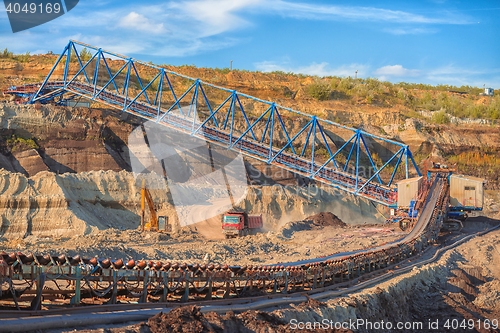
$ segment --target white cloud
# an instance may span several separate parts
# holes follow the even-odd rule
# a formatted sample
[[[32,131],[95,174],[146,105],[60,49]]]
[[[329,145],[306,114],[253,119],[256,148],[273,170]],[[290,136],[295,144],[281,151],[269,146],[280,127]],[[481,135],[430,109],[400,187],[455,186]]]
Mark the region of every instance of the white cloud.
[[[309,75],[314,75],[322,77],[327,76],[350,76],[354,77],[356,72],[359,77],[365,76],[368,72],[368,66],[360,64],[353,64],[345,65],[333,68],[326,62],[319,63],[315,63],[305,66],[290,66],[287,62],[283,63],[278,63],[270,61],[266,61],[262,62],[254,63],[255,68],[260,71],[266,72],[279,71],[297,73]]]
[[[467,69],[458,67],[452,64],[442,66],[429,71],[428,75],[454,75],[459,74],[472,75],[485,74],[486,72],[478,70]]]
[[[443,24],[467,24],[471,23],[469,19],[461,15],[454,15],[450,14],[440,17],[433,17],[415,14],[409,12],[372,7],[352,6],[322,5],[303,3],[297,3],[279,0],[266,2],[267,7],[286,16],[309,19],[344,19],[358,21],[393,22],[398,23]]]
[[[411,69],[407,69],[405,68],[401,65],[387,65],[389,66],[384,66],[379,68],[373,72],[380,80],[387,80],[389,76],[390,77],[413,77],[421,75],[419,70]]]
[[[446,84],[459,86],[464,85],[471,85],[480,87],[484,84],[499,87],[498,75],[500,70],[485,70],[462,68],[452,64],[447,65],[431,69],[425,73],[425,79],[434,84]],[[488,77],[487,83],[482,78]],[[492,75],[497,75],[496,78]]]
[[[435,33],[438,31],[437,29],[421,28],[385,28],[387,29],[383,29],[383,31],[396,35],[410,35],[429,34]]]
[[[151,33],[155,34],[164,33],[166,32],[165,28],[163,23],[154,23],[149,19],[143,15],[136,12],[132,11],[120,20],[118,26],[124,28],[139,31]]]
[[[413,69],[407,69],[400,65],[385,66],[377,69],[373,72],[380,80],[397,82],[401,81],[414,82],[418,82],[436,85],[442,84],[458,86],[467,85],[479,87],[483,85],[494,87],[500,87],[500,70],[471,69],[459,67],[453,64],[450,64],[439,67],[419,70]],[[486,75],[487,79],[483,80]]]
[[[246,37],[229,37],[227,33],[252,26],[254,17],[260,18],[264,15],[280,15],[290,18],[310,20],[346,20],[360,22],[382,22],[386,32],[399,35],[435,33],[435,24],[466,24],[470,23],[466,16],[458,14],[415,14],[410,12],[371,7],[332,5],[328,3],[316,4],[278,0],[183,0],[158,3],[154,0],[147,5],[123,4],[110,11],[110,5],[103,7],[102,3],[80,2],[78,10],[39,27],[15,34],[7,33],[0,33],[0,45],[6,45],[15,52],[22,53],[29,51],[43,52],[44,46],[58,54],[70,38],[101,47],[107,50],[141,58],[140,54],[167,57],[178,57],[201,54],[230,47],[239,43]],[[479,74],[451,66],[446,66],[428,71],[404,68],[400,65],[385,66],[373,71],[365,64],[348,64],[335,67],[326,62],[312,63],[300,66],[287,61],[275,62],[265,61],[254,64],[255,68],[262,71],[279,71],[300,73],[321,76],[354,76],[358,70],[358,77],[366,77],[376,75],[383,80],[416,78],[422,82],[460,84],[482,84],[478,80],[486,71]],[[2,20],[7,28],[6,16]],[[125,29],[127,38],[123,38]]]
[[[266,7],[266,2],[262,0],[196,0],[194,1],[171,2],[168,6],[170,13],[174,13],[172,18],[184,25],[189,29],[196,32],[198,35],[203,37],[216,35],[227,31],[234,30],[251,25],[251,23],[241,15],[237,13],[251,8]]]
[[[113,11],[98,5],[95,11],[93,6],[83,3],[78,7],[80,11],[74,11],[42,26],[15,34],[0,34],[0,44],[10,46],[11,51],[23,53],[27,50],[40,50],[40,45],[56,53],[60,52],[69,39],[73,39],[101,47],[106,50],[129,55],[147,54],[152,56],[175,57],[189,56],[226,48],[240,42],[237,38],[220,35],[225,31],[237,28],[237,17],[232,13],[245,4],[241,1],[234,5],[228,2],[230,9],[222,10],[222,14],[217,14],[215,8],[224,4],[213,1],[209,7],[201,7],[187,15],[185,11],[171,9],[171,3],[159,5],[137,6],[124,6]],[[188,2],[193,6],[198,3],[208,5],[209,1]],[[199,12],[200,8],[205,8],[205,17]],[[85,34],[78,33],[81,29],[85,29]],[[231,15],[236,18],[231,20]],[[173,5],[183,5],[177,3]]]

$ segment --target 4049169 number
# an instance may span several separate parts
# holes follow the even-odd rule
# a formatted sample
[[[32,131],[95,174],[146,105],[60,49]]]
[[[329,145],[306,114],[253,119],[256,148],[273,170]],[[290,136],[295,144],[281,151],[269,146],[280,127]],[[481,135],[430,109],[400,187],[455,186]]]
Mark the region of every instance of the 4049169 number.
[[[12,13],[17,14],[23,13],[28,14],[59,14],[62,9],[60,3],[56,2],[51,4],[50,2],[37,4],[37,3],[22,3],[12,2],[7,4],[6,8],[6,12],[10,14]]]
[[[461,330],[484,329],[489,330],[491,329],[496,330],[500,327],[498,319],[461,319],[463,320],[455,319],[449,319],[445,321],[443,327],[449,330]]]

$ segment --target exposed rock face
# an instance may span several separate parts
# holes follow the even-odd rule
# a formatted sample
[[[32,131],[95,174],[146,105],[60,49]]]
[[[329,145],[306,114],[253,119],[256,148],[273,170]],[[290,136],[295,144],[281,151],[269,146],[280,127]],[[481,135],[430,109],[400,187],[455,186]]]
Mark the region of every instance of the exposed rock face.
[[[118,155],[111,148],[107,147],[101,142],[94,140],[88,141],[64,140],[64,142],[58,141],[47,142],[47,146],[44,150],[44,162],[50,170],[57,173],[74,172],[82,172],[94,170],[108,170],[119,171],[125,169],[117,163],[123,164],[123,161],[113,159],[113,154],[117,159]]]
[[[41,171],[51,171],[56,173],[75,172],[81,172],[95,170],[130,170],[129,162],[122,155],[122,151],[133,124],[121,122],[111,111],[60,108],[47,105],[17,105],[13,103],[0,103],[0,116],[4,139],[14,136],[33,139],[39,147],[35,149],[24,147],[8,147],[4,145],[4,154],[0,156],[0,166],[7,170],[18,172],[31,176]]]
[[[21,167],[17,161],[17,168],[15,167],[14,166],[11,159],[6,156],[2,154],[0,154],[0,168],[4,169],[8,171],[14,172],[17,170],[15,169],[21,170]]]
[[[0,213],[2,218],[0,230],[0,235],[8,239],[18,239],[30,235],[53,238],[87,234],[94,230],[112,227],[119,228],[137,228],[140,218],[136,215],[139,191],[135,188],[134,178],[126,172],[116,173],[111,171],[86,173],[77,175],[73,174],[58,175],[47,171],[41,172],[30,178],[17,173],[11,173],[0,169]]]
[[[25,173],[30,176],[34,175],[42,171],[48,171],[49,169],[40,155],[37,150],[33,149],[13,153],[13,157],[19,162],[20,166]]]

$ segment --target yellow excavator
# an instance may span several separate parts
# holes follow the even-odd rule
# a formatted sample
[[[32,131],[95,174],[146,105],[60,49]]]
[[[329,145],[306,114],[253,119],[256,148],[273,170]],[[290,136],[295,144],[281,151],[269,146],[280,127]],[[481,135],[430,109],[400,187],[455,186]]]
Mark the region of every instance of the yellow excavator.
[[[167,232],[171,232],[171,227],[168,221],[168,217],[164,216],[158,216],[156,212],[154,204],[150,191],[146,188],[145,183],[145,179],[142,180],[141,197],[141,230],[144,231]],[[149,221],[146,221],[146,214],[145,210],[146,206],[146,202],[149,209]]]

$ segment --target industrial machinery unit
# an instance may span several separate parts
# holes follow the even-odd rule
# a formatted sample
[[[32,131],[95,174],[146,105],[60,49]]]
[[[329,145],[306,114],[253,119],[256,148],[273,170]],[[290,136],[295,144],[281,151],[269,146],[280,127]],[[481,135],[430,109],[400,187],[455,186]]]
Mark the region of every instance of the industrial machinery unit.
[[[474,211],[482,211],[484,200],[484,193],[483,186],[486,180],[476,177],[453,174],[449,176],[450,188],[450,205],[456,209],[469,212]]]
[[[391,209],[391,218],[387,221],[394,223],[398,223],[402,230],[406,230],[413,227],[415,225],[418,215],[419,210],[423,204],[423,198],[425,195],[424,187],[427,183],[423,176],[419,176],[402,180],[397,183],[397,210]]]
[[[432,168],[428,169],[427,178],[419,177],[410,178],[402,180],[397,183],[397,195],[398,209],[391,211],[391,217],[388,221],[399,224],[400,228],[404,230],[411,228],[415,223],[418,217],[419,210],[424,204],[423,200],[425,199],[429,181],[439,174],[441,176],[447,178],[449,185],[449,204],[446,211],[446,218],[443,222],[442,229],[452,231],[460,230],[463,226],[462,222],[468,218],[470,212],[475,211],[480,211],[483,209],[484,195],[484,179],[468,176],[459,175],[453,173],[455,170],[439,163],[434,163]]]
[[[230,238],[234,237],[245,236],[249,234],[255,234],[261,230],[263,226],[263,222],[262,215],[249,215],[245,212],[230,211],[223,215],[222,222],[222,231],[226,238]]]
[[[141,195],[141,230],[144,231],[169,232],[172,232],[171,227],[168,221],[168,217],[164,216],[159,216],[157,215],[153,200],[150,191],[146,187],[144,178],[142,182]],[[147,202],[149,210],[149,221],[146,221],[146,212],[145,208]]]
[[[415,202],[418,198],[418,196],[421,192],[424,180],[422,176],[418,177],[415,177],[402,180],[397,183],[397,201],[398,209],[405,208],[409,208],[412,201]]]
[[[450,205],[447,214],[448,220],[460,221],[460,224],[468,218],[470,213],[474,211],[480,211],[483,209],[484,199],[484,192],[483,187],[486,180],[476,177],[453,174],[449,176],[450,190]]]

